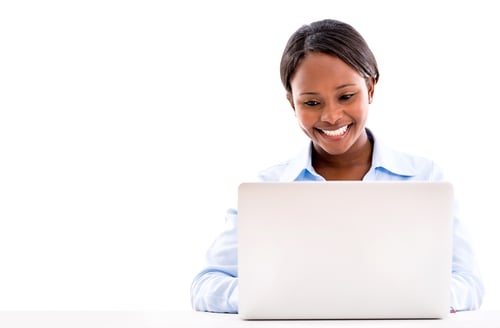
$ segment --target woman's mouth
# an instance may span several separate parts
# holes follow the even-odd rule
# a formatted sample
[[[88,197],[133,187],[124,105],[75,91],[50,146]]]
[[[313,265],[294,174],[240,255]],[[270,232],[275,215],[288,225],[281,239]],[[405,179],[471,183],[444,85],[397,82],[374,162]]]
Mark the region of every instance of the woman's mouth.
[[[330,137],[340,137],[346,134],[350,126],[351,125],[345,125],[335,130],[327,129],[317,129],[319,130],[327,136]]]

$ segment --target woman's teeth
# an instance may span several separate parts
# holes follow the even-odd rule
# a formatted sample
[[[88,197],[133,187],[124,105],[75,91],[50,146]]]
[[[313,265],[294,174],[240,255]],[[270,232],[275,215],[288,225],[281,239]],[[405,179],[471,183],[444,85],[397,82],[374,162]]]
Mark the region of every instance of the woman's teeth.
[[[324,133],[329,136],[339,136],[345,134],[348,128],[348,125],[346,125],[338,129],[334,130],[320,130]]]

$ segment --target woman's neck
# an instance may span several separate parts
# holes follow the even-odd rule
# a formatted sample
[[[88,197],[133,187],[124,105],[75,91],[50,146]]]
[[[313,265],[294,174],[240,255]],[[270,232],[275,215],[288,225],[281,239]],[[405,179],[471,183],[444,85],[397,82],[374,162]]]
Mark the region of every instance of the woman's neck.
[[[373,147],[373,143],[367,134],[364,134],[348,151],[342,154],[334,155],[329,154],[320,149],[318,150],[313,144],[312,157],[312,164],[317,173],[321,175],[327,180],[361,180],[371,167]]]

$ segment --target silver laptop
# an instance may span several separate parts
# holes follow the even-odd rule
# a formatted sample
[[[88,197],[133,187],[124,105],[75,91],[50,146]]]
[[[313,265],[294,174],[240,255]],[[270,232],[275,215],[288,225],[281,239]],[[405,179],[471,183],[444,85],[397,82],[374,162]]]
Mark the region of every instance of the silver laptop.
[[[452,247],[452,216],[453,186],[447,182],[394,182],[330,181],[326,182],[261,182],[243,183],[239,186],[238,217],[239,317],[243,319],[389,319],[444,318],[449,314]]]

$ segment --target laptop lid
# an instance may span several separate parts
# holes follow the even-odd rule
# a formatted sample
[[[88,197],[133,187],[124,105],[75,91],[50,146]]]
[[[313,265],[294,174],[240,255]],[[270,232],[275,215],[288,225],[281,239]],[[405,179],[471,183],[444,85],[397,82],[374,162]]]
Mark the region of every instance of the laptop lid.
[[[447,182],[397,181],[330,181],[326,182],[253,182],[240,184],[238,194],[238,239],[239,317],[243,319],[376,319],[443,318],[449,314],[452,247],[452,185]]]

